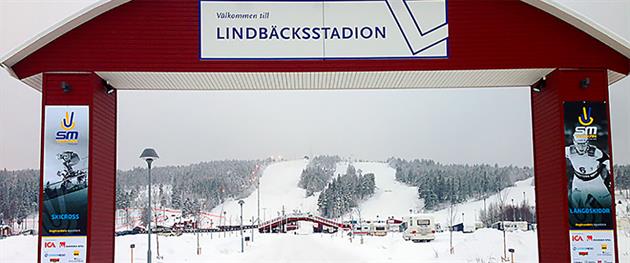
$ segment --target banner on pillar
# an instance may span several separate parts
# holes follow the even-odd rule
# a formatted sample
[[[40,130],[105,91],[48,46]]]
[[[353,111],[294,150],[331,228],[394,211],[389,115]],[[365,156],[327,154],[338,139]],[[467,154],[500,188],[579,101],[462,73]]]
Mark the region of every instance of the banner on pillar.
[[[88,205],[89,129],[89,106],[46,106],[44,120],[43,168],[42,189],[43,203],[41,221],[42,226],[40,258],[42,262],[86,262],[87,240]]]
[[[612,194],[611,183],[612,177],[610,160],[609,133],[609,124],[607,110],[607,104],[603,102],[564,102],[565,157],[567,162],[568,198],[571,257],[573,262],[614,262],[614,216],[612,212]]]

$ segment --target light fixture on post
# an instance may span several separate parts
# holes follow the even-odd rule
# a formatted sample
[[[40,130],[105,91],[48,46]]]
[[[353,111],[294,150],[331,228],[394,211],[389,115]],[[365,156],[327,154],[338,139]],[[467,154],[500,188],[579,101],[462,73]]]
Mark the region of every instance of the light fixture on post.
[[[110,81],[103,81],[103,84],[106,94],[109,94],[107,95],[114,93],[116,89],[108,82]]]
[[[64,81],[62,81],[60,85],[60,86],[64,93],[69,93],[72,89],[72,88],[69,83],[68,83]]]
[[[541,79],[532,85],[532,90],[537,93],[539,93],[545,88],[546,84],[546,76],[543,76]]]
[[[151,208],[152,210],[151,203],[151,169],[153,161],[159,158],[157,152],[152,148],[145,148],[141,154],[140,158],[146,161],[148,166],[148,219],[147,217],[148,225],[148,238],[147,259],[147,263],[151,263],[151,236],[152,232],[151,227]]]
[[[581,80],[580,82],[580,86],[582,89],[586,89],[590,87],[591,81],[589,77],[585,77],[587,78]]]

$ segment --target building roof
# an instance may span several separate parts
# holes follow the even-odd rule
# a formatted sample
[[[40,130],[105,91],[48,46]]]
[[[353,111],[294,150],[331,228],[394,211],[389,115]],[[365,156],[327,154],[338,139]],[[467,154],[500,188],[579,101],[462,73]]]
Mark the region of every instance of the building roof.
[[[394,71],[376,71],[380,85],[373,87],[361,86],[373,79],[373,72],[306,72],[295,74],[295,72],[250,72],[246,73],[236,72],[159,72],[95,71],[98,75],[107,80],[117,89],[270,89],[268,86],[262,87],[265,80],[282,80],[287,87],[272,87],[271,89],[282,89],[288,88],[309,89],[325,88],[329,89],[350,88],[423,88],[432,87],[438,83],[448,87],[503,86],[528,86],[555,69],[553,68],[530,68],[526,69],[512,69],[450,70],[439,71],[423,70],[398,72]],[[93,4],[47,29],[0,59],[0,65],[8,70],[15,78],[19,78],[13,71],[13,66],[68,32],[97,17],[130,1],[131,0],[102,0]],[[525,3],[544,11],[584,32],[630,60],[630,43],[607,29],[583,16],[555,2],[546,0],[521,0]],[[37,89],[41,89],[41,73],[20,79],[25,83]],[[625,77],[625,73],[608,70],[609,83],[613,83]],[[217,85],[222,79],[227,85],[212,87],[203,85]],[[336,81],[347,79],[360,81],[353,83]],[[156,86],[154,80],[161,78],[165,81]],[[408,81],[398,81],[395,79],[406,76]],[[293,85],[297,83],[307,83],[300,86]],[[261,80],[254,84],[251,79]],[[339,85],[331,86],[331,81]]]

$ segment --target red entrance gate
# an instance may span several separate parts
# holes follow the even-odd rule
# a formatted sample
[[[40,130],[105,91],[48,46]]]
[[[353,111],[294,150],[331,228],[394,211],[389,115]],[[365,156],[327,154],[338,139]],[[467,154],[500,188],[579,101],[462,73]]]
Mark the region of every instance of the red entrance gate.
[[[86,105],[90,107],[89,162],[90,183],[99,185],[88,190],[87,259],[113,262],[114,240],[114,214],[116,130],[116,90],[161,89],[232,89],[320,89],[535,86],[532,92],[532,108],[537,211],[539,226],[539,257],[541,262],[570,262],[568,206],[566,171],[563,103],[567,101],[609,101],[608,85],[626,76],[630,71],[630,48],[596,26],[583,21],[559,7],[544,1],[483,1],[449,0],[446,4],[448,34],[445,57],[431,58],[332,59],[328,58],[290,59],[201,59],[201,0],[129,1],[116,0],[98,4],[46,33],[3,59],[2,64],[19,79],[43,93],[42,106],[55,105]],[[402,18],[397,20],[402,31],[405,26]]]

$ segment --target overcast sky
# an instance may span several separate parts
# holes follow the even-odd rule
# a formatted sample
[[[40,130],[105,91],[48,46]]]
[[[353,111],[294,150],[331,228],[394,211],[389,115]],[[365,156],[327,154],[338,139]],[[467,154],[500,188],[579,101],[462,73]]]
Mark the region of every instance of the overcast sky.
[[[282,155],[287,158],[298,158],[304,155],[321,154],[334,154],[372,160],[383,160],[390,156],[409,158],[428,158],[447,163],[497,163],[503,165],[532,165],[532,154],[530,101],[528,88],[487,88],[483,89],[456,89],[357,91],[177,91],[119,91],[118,120],[118,168],[126,169],[143,164],[137,157],[144,146],[154,146],[162,157],[156,165],[185,164],[210,160],[231,158],[248,159]],[[41,94],[1,71],[0,76],[0,168],[17,169],[39,167]],[[0,5],[0,54],[4,54],[69,15],[87,6],[95,1],[55,1],[1,0]],[[630,80],[625,79],[610,87],[614,161],[619,164],[630,164]],[[565,1],[560,2],[597,22],[626,39],[630,39],[630,0],[608,1]],[[177,120],[177,125],[164,125],[165,120]],[[489,120],[482,124],[477,123],[480,118]]]

